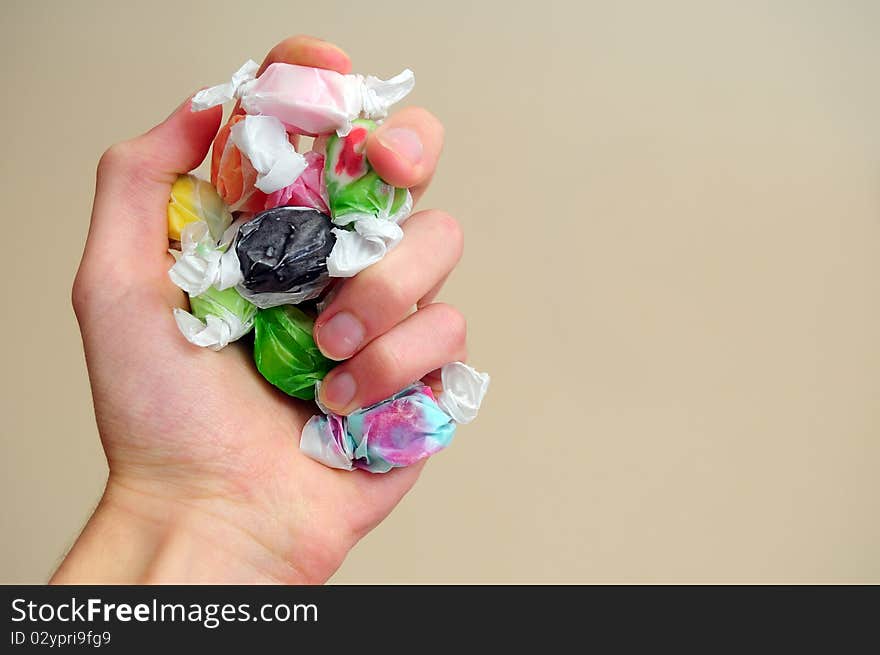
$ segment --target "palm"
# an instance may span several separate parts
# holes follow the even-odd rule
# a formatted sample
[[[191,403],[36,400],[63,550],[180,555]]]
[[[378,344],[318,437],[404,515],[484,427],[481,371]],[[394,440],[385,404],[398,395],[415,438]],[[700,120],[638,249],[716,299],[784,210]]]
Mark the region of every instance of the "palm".
[[[294,400],[272,387],[257,371],[248,345],[238,342],[218,353],[191,346],[179,333],[171,315],[170,297],[179,305],[186,301],[170,282],[163,282],[163,291],[116,303],[100,318],[101,329],[84,331],[95,336],[86,341],[99,426],[112,472],[125,474],[126,479],[160,481],[180,492],[175,498],[215,512],[242,511],[258,526],[282,526],[288,547],[320,554],[316,578],[330,574],[356,539],[382,520],[414,483],[420,467],[399,470],[385,475],[339,471],[325,467],[305,457],[297,448],[303,424],[317,411],[313,403]],[[94,358],[102,358],[104,366],[94,365]]]

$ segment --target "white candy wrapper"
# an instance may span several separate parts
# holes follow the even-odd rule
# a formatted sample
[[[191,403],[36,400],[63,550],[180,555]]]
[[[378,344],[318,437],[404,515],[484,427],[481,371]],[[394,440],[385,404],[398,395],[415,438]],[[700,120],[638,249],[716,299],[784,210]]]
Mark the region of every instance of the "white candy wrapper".
[[[352,277],[373,264],[379,261],[403,239],[403,232],[400,225],[411,213],[413,205],[411,193],[407,191],[406,200],[394,215],[388,215],[389,207],[382,212],[379,217],[371,214],[359,214],[351,213],[344,215],[338,222],[335,218],[333,223],[346,225],[354,222],[354,231],[338,229],[333,230],[337,240],[327,260],[328,271],[332,277]],[[393,193],[388,198],[393,201]]]
[[[227,311],[223,316],[207,315],[204,322],[183,309],[174,308],[173,312],[176,323],[181,332],[190,343],[216,351],[220,350],[230,343],[242,337],[253,329],[253,317],[247,322],[242,322],[240,318]]]
[[[255,80],[256,74],[260,66],[252,60],[248,60],[232,76],[230,82],[218,85],[200,91],[191,99],[191,111],[200,111],[229,102],[245,91],[245,85]]]
[[[405,69],[400,73],[386,81],[371,75],[365,77],[360,75],[346,76],[346,78],[355,78],[356,82],[349,82],[360,95],[361,115],[365,118],[375,120],[384,119],[388,113],[388,109],[408,95],[414,87],[415,81],[414,73],[409,69]]]
[[[334,228],[333,232],[336,236],[336,242],[327,260],[327,268],[331,277],[352,277],[381,259],[403,239],[403,232],[399,225],[391,221],[370,217],[355,222],[355,231]]]
[[[281,121],[272,116],[248,116],[231,127],[230,138],[242,154],[246,156],[257,173],[254,186],[265,193],[269,194],[289,186],[305,171],[307,164],[305,157],[297,152],[289,141],[286,129]]]
[[[345,432],[345,418],[329,414],[320,421],[318,416],[312,417],[303,427],[300,440],[300,449],[304,454],[328,467],[345,470],[354,470],[353,460],[355,459],[354,444]]]
[[[257,308],[245,299],[233,288],[219,290],[210,286],[207,291],[198,296],[190,296],[191,313],[178,308],[174,309],[174,317],[179,329],[191,344],[219,351],[229,343],[242,337],[253,329]]]
[[[437,400],[438,405],[455,421],[460,424],[467,424],[475,419],[490,384],[490,376],[486,373],[481,373],[461,362],[453,362],[443,366],[441,370],[442,391]]]
[[[169,276],[176,285],[192,296],[199,296],[213,286],[220,290],[227,289],[239,283],[242,277],[235,249],[229,247],[234,240],[239,227],[245,221],[241,218],[226,229],[219,243],[215,242],[205,221],[197,221],[187,224],[181,232],[181,250],[169,249],[176,262],[169,271]]]
[[[348,134],[352,121],[359,117],[381,119],[387,116],[388,109],[407,95],[415,85],[414,73],[408,68],[389,80],[382,80],[374,76],[342,75],[334,71],[283,63],[272,63],[259,78],[254,79],[258,68],[254,62],[248,61],[233,76],[229,82],[201,91],[192,100],[192,110],[199,111],[238,98],[244,111],[252,115],[274,116],[283,122],[288,131],[314,136],[336,132],[341,136]]]

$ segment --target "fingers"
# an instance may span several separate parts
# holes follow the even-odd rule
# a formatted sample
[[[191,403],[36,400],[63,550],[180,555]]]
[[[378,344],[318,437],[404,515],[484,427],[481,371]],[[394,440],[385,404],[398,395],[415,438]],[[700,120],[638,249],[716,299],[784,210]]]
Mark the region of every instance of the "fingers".
[[[323,381],[320,388],[321,401],[335,413],[344,414],[387,398],[414,381],[448,362],[465,358],[466,340],[466,323],[461,314],[451,306],[438,303],[419,310],[389,331],[371,342],[354,357],[332,370]]]
[[[404,225],[404,238],[400,245],[385,256],[382,260],[345,282],[316,321],[315,339],[322,352],[331,359],[340,360],[350,357],[371,341],[389,330],[409,313],[414,305],[426,294],[431,292],[454,267],[460,258],[463,250],[463,239],[460,227],[452,217],[440,211],[431,210],[416,213]]]
[[[449,276],[448,272],[437,284],[418,300],[417,307],[419,309],[429,304],[433,303]]]
[[[366,147],[367,157],[379,176],[394,186],[410,188],[416,203],[427,188],[433,175],[443,147],[443,126],[435,116],[426,110],[418,107],[409,107],[398,112],[388,119],[370,135]]]
[[[161,265],[166,269],[167,227],[166,214],[170,188],[177,176],[196,167],[204,158],[218,129],[222,114],[220,107],[200,112],[191,112],[188,99],[164,121],[140,137],[111,146],[102,157],[98,166],[95,199],[87,244],[83,263],[107,259],[126,262],[126,267],[116,272],[140,272],[146,267]]]
[[[257,74],[258,77],[271,63],[286,63],[332,70],[347,75],[351,70],[351,61],[347,54],[337,46],[329,42],[308,35],[297,35],[283,40],[271,49],[264,60]]]

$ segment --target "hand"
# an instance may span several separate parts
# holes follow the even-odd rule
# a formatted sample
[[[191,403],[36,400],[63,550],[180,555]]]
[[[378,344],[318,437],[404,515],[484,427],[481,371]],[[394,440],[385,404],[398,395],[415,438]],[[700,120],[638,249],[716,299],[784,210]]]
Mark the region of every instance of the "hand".
[[[290,398],[267,383],[257,372],[249,349],[238,342],[218,353],[192,346],[179,333],[170,310],[188,305],[186,297],[168,278],[166,210],[170,189],[177,175],[195,168],[206,155],[221,120],[221,108],[191,113],[188,100],[162,123],[138,138],[112,146],[99,162],[95,199],[87,243],[73,289],[73,304],[81,329],[98,426],[111,473],[100,505],[52,581],[57,582],[266,582],[309,583],[326,581],[358,539],[383,520],[415,482],[422,466],[399,469],[383,475],[332,470],[305,457],[298,448],[301,429],[316,407]],[[429,210],[416,213],[404,224],[405,240],[383,260],[345,283],[316,323],[316,341],[328,357],[347,360],[329,375],[322,390],[323,401],[341,413],[382,399],[447,362],[465,358],[465,321],[453,307],[430,303],[461,255],[463,237],[455,221],[443,212]],[[394,185],[411,187],[416,202],[430,182],[443,144],[442,126],[428,111],[412,108],[400,111],[369,137],[367,156],[380,175]],[[293,37],[272,48],[264,63],[287,62],[350,72],[348,55],[329,43],[307,37]]]

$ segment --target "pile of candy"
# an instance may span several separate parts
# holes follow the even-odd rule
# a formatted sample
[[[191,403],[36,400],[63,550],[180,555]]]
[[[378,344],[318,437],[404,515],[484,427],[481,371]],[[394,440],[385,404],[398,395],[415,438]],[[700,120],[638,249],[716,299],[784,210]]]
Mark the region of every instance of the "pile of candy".
[[[190,175],[181,175],[173,186],[168,208],[168,228],[175,262],[169,272],[172,281],[189,295],[191,312],[174,309],[177,326],[190,343],[216,350],[254,331],[254,357],[258,371],[273,385],[297,399],[314,400],[321,380],[337,363],[324,357],[313,340],[314,319],[336,278],[351,277],[380,260],[404,238],[400,225],[413,209],[409,190],[388,185],[371,167],[365,154],[366,138],[391,107],[411,91],[415,78],[409,69],[389,80],[274,62],[256,79],[257,65],[250,60],[225,84],[203,90],[193,98],[192,109],[197,112],[238,98],[243,113],[234,113],[213,142],[210,183]],[[443,449],[451,440],[457,424],[474,420],[490,377],[456,361],[441,368],[443,390],[436,399],[430,387],[417,382],[376,405],[340,417],[319,406],[325,414],[313,416],[303,430],[300,447],[307,455],[331,467],[381,472],[408,465]],[[296,152],[294,135],[326,136],[322,151]]]

